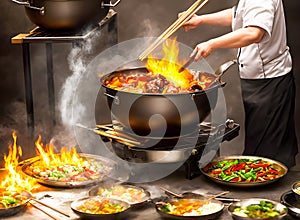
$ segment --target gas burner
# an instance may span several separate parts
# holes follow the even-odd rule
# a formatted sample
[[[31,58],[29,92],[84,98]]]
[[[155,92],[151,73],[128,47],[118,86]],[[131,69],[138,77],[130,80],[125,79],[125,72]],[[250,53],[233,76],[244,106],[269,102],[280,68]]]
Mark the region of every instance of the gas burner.
[[[101,136],[102,139],[106,142],[110,142],[113,149],[117,156],[127,161],[138,163],[174,163],[183,162],[187,179],[191,179],[200,174],[199,165],[200,159],[208,152],[204,152],[205,148],[213,150],[215,154],[219,152],[220,143],[231,140],[239,135],[240,125],[236,123],[233,120],[229,119],[224,124],[214,125],[208,122],[202,122],[199,126],[199,130],[194,134],[182,137],[183,139],[178,147],[179,137],[169,138],[163,138],[153,146],[148,144],[157,141],[154,137],[154,139],[148,137],[144,138],[137,138],[122,132],[123,130],[122,126],[116,126],[116,123],[107,125],[97,125],[94,131]]]
[[[179,141],[183,148],[194,143],[197,138],[196,144],[197,146],[206,144],[209,142],[220,142],[226,140],[230,140],[236,136],[235,131],[238,130],[240,126],[232,120],[228,119],[224,124],[215,125],[209,122],[204,122],[200,123],[198,127],[199,129],[193,133],[184,136],[172,137],[158,137],[142,136],[134,135],[121,125],[115,121],[111,124],[103,125],[97,125],[94,131],[102,137],[103,141],[107,142],[109,141],[113,142],[117,142],[132,149],[157,150],[172,150],[174,145],[176,145]],[[231,138],[231,133],[233,133],[233,137]]]

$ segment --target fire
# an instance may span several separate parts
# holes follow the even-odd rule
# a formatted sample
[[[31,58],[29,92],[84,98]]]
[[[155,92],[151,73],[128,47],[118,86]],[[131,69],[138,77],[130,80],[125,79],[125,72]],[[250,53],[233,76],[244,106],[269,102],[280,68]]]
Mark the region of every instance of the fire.
[[[3,188],[8,192],[21,192],[26,191],[30,192],[34,189],[38,187],[35,180],[24,176],[19,173],[18,164],[19,166],[19,159],[22,155],[22,148],[19,146],[17,146],[17,136],[15,131],[12,132],[13,141],[13,145],[9,146],[9,151],[8,155],[4,155],[5,169],[6,171],[7,169],[7,175],[6,173],[5,178],[0,184],[1,188]]]
[[[160,74],[164,76],[167,80],[171,82],[175,85],[182,88],[190,88],[192,84],[197,84],[195,80],[194,81],[194,76],[187,70],[185,70],[179,73],[178,71],[185,61],[186,60],[180,61],[178,59],[179,51],[179,47],[177,43],[176,38],[172,39],[174,40],[168,40],[164,42],[162,51],[163,53],[163,58],[161,59],[155,58],[151,55],[148,56],[148,59],[146,64],[146,68],[154,74]]]
[[[76,148],[73,148],[69,150],[63,147],[60,151],[60,154],[56,154],[54,151],[54,144],[50,143],[44,146],[42,142],[41,141],[41,137],[40,135],[35,143],[37,151],[37,153],[39,157],[39,164],[41,167],[57,167],[62,166],[67,164],[72,165],[70,164],[77,166],[83,166],[85,162],[84,163],[85,160],[81,157],[79,155],[76,150]]]

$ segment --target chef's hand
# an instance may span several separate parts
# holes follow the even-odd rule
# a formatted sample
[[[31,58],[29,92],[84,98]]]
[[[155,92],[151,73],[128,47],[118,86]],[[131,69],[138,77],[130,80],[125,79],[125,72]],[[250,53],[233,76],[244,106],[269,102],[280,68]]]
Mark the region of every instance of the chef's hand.
[[[195,56],[194,61],[199,61],[204,58],[205,58],[210,55],[213,50],[213,49],[210,42],[208,41],[200,43],[194,48],[194,49],[191,55],[189,56],[191,57]]]
[[[193,15],[188,21],[184,23],[182,27],[184,27],[185,31],[188,32],[190,30],[194,29],[200,25],[201,25],[202,20],[201,16],[195,15]],[[178,14],[178,18],[182,16],[185,13],[183,12]]]

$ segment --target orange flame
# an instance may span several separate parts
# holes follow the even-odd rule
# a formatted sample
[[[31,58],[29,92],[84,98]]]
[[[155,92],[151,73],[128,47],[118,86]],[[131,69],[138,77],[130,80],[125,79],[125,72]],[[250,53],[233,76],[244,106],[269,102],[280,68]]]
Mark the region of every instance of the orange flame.
[[[60,153],[61,154],[56,154],[54,151],[54,146],[51,142],[48,146],[48,143],[45,147],[41,141],[41,137],[40,135],[35,143],[37,151],[37,153],[40,159],[39,164],[40,168],[47,167],[56,167],[66,165],[66,164],[78,166],[83,166],[85,162],[84,163],[85,160],[77,153],[76,148],[71,148],[73,149],[68,150],[65,148],[61,148]]]
[[[12,192],[21,192],[26,191],[30,192],[34,189],[38,187],[38,185],[36,185],[36,181],[34,179],[23,176],[19,173],[18,167],[19,163],[19,159],[22,155],[22,150],[20,146],[17,146],[17,136],[15,131],[12,132],[13,141],[13,145],[9,146],[9,151],[8,155],[4,155],[5,169],[8,171],[4,179],[0,184],[1,188],[5,188],[5,191]]]
[[[180,62],[178,59],[179,51],[179,47],[176,40],[176,36],[173,40],[168,40],[164,42],[163,47],[163,58],[161,59],[155,58],[150,54],[148,57],[147,63],[146,64],[146,68],[154,74],[160,74],[164,76],[167,80],[171,82],[176,86],[183,88],[190,88],[191,85],[195,84],[194,76],[187,70],[181,71],[183,72],[178,72],[180,68],[185,61],[184,60]]]

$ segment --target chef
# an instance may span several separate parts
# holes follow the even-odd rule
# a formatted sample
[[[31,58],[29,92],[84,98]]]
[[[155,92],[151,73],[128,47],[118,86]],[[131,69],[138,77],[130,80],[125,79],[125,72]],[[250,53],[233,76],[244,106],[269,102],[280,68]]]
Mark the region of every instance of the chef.
[[[294,76],[292,70],[292,61],[286,37],[286,28],[284,10],[282,0],[240,0],[236,6],[219,12],[197,16],[196,14],[188,21],[184,25],[185,30],[188,31],[202,25],[231,26],[233,31],[224,35],[209,40],[198,44],[191,55],[196,54],[195,62],[210,55],[212,51],[218,48],[239,48],[237,54],[241,83],[242,96],[245,113],[245,138],[244,155],[251,155],[267,157],[281,162],[290,168],[295,165],[295,157],[298,152],[297,140],[295,132],[294,114],[295,104],[295,89]]]

